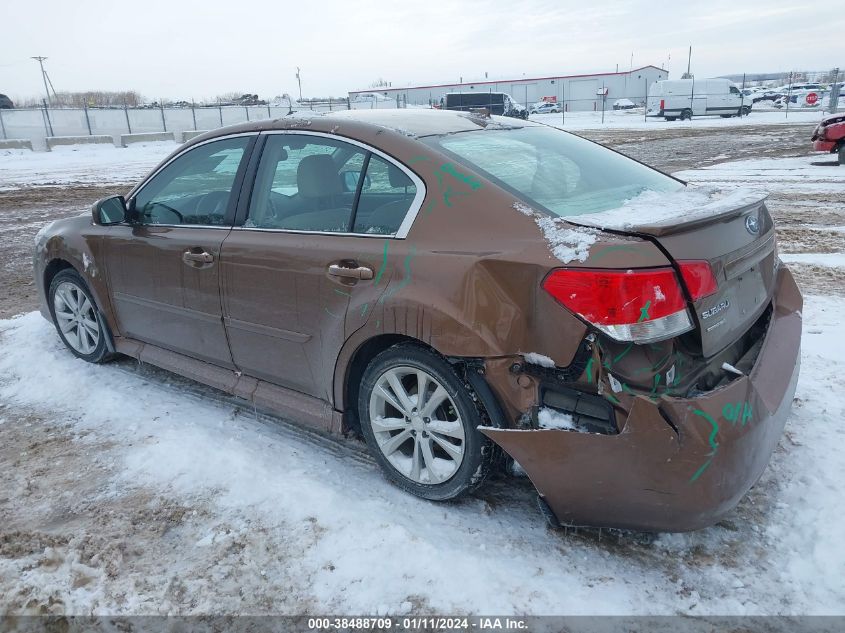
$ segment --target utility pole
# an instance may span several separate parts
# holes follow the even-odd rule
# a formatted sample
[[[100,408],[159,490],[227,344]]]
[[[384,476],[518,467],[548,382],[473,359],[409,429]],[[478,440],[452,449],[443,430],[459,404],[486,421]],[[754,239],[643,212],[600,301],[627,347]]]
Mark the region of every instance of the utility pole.
[[[691,52],[692,48],[690,45],[689,49],[688,60],[687,77],[689,77],[691,73]]]
[[[297,67],[296,77],[298,82],[299,90],[299,100],[301,103],[302,99],[302,91],[301,86],[300,71],[300,67]]]
[[[44,56],[33,56],[31,58],[39,62],[40,67],[46,95],[47,99],[47,103],[50,104],[50,95],[47,83],[46,73],[43,66],[43,62],[48,58]]]

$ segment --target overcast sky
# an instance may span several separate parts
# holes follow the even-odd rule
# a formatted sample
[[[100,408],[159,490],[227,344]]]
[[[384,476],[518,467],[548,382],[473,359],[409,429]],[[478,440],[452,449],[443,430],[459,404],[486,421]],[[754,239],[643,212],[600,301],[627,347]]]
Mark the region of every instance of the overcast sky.
[[[37,64],[30,56],[47,55],[46,67],[56,90],[135,89],[147,98],[200,99],[231,91],[254,92],[265,98],[286,92],[297,96],[296,67],[301,66],[303,96],[340,96],[382,77],[396,85],[451,82],[463,78],[509,78],[605,71],[627,68],[647,65],[668,66],[672,78],[685,71],[688,45],[693,45],[692,69],[697,78],[731,73],[829,69],[845,63],[845,15],[841,0],[814,0],[802,5],[794,0],[620,1],[520,0],[474,2],[431,0],[372,0],[219,1],[186,2],[179,0],[3,0],[0,10],[0,92],[15,97],[42,95],[43,87]]]

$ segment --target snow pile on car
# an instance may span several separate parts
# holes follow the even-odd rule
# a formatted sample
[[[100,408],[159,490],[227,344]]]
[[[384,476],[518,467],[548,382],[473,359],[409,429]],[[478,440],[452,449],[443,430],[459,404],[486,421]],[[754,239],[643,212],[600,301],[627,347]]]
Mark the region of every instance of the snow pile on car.
[[[555,257],[565,264],[577,259],[581,262],[585,261],[589,254],[589,248],[596,242],[597,232],[573,226],[563,219],[542,214],[521,202],[514,202],[513,208],[527,216],[532,217],[541,230]]]
[[[672,192],[659,192],[647,190],[625,201],[621,207],[597,213],[574,216],[570,218],[570,222],[602,229],[627,230],[639,226],[672,226],[682,222],[689,222],[714,216],[762,201],[768,196],[767,192],[758,189],[746,188],[735,189],[726,194],[718,187],[688,185]]]

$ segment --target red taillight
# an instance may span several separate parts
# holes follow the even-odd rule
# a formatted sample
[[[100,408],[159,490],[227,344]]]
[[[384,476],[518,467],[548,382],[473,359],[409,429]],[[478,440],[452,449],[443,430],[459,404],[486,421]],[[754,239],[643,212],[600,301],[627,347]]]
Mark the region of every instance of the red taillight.
[[[682,261],[678,263],[680,271],[687,289],[693,301],[716,293],[718,289],[717,281],[710,265],[708,261]]]
[[[660,110],[664,110],[665,108],[665,101],[666,100],[662,99],[660,101]]]
[[[686,308],[686,301],[676,274],[671,267],[659,268],[623,270],[589,269],[556,269],[547,276],[542,285],[557,301],[616,340],[625,341],[648,342],[666,339],[692,329],[692,323]]]

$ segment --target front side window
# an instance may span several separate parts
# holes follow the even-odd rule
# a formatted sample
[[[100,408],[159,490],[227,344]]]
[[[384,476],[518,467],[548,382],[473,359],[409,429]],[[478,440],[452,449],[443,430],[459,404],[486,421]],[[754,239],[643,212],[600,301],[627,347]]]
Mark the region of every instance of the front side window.
[[[358,184],[366,155],[365,150],[344,142],[318,136],[291,134],[269,135],[265,145],[256,177],[245,226],[253,228],[280,229],[327,232],[348,232]]]
[[[134,197],[134,209],[139,222],[146,224],[189,225],[224,225],[237,172],[251,137],[245,136],[206,143],[188,151],[174,160],[148,182]]]
[[[620,207],[627,200],[647,190],[663,192],[676,190],[683,186],[679,181],[612,151],[574,135],[544,127],[525,127],[514,129],[472,131],[425,139],[430,144],[452,156],[459,162],[483,174],[498,185],[539,208],[561,217],[595,213]]]

